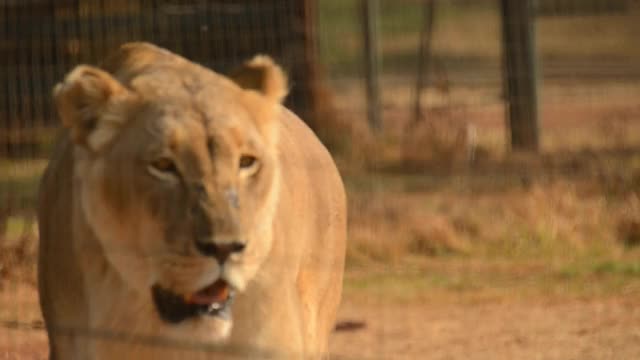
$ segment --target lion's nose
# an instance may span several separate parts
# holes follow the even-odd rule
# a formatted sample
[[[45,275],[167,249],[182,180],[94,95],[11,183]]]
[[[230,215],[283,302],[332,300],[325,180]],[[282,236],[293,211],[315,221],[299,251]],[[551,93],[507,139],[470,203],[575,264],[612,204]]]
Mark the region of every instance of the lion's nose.
[[[221,266],[228,259],[231,254],[236,253],[242,252],[245,248],[245,244],[238,241],[234,241],[220,244],[213,242],[208,242],[196,241],[196,246],[199,252],[204,255],[214,257],[219,263]]]

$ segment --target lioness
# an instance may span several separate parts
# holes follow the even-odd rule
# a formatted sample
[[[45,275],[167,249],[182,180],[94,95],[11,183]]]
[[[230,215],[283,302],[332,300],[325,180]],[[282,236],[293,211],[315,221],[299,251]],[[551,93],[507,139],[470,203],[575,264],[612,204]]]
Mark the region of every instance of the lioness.
[[[256,56],[227,78],[149,43],[125,44],[99,68],[80,64],[53,90],[59,116],[65,128],[42,181],[39,200],[40,251],[39,264],[40,301],[49,336],[52,359],[215,359],[226,357],[318,358],[326,356],[327,338],[333,326],[341,294],[346,234],[346,205],[342,181],[328,152],[300,119],[279,104],[287,93],[287,81],[281,69],[265,56]]]

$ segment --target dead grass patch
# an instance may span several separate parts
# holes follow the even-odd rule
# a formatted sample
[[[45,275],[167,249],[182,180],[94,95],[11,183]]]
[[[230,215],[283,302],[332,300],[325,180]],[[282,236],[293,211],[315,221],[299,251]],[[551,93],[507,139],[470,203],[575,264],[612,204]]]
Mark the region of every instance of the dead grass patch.
[[[431,212],[419,204],[422,199],[411,199],[401,195],[396,197],[381,193],[368,196],[354,198],[350,205],[350,214],[348,256],[351,262],[360,262],[365,259],[387,262],[396,262],[401,260],[409,254],[430,256],[447,253],[464,253],[470,250],[468,242],[458,231],[448,218]]]
[[[446,254],[469,254],[483,258],[539,259],[553,263],[570,262],[584,256],[618,258],[626,251],[622,243],[633,242],[638,229],[637,195],[624,198],[610,196],[608,192],[592,184],[592,180],[577,181],[573,178],[531,178],[523,183],[483,185],[471,173],[460,177],[424,178],[425,182],[433,182],[431,191],[426,187],[417,191],[407,191],[408,178],[389,174],[387,179],[379,176],[371,180],[379,184],[368,186],[358,183],[361,190],[351,189],[349,241],[349,260],[358,263],[366,259],[393,263],[414,255],[431,256]],[[376,191],[376,186],[385,188],[385,191]]]
[[[626,201],[621,211],[620,218],[618,221],[618,225],[617,229],[618,239],[623,245],[629,248],[640,246],[640,199],[638,194],[631,194]]]
[[[414,170],[437,167],[449,169],[454,168],[463,168],[471,164],[474,160],[477,143],[476,127],[463,119],[463,111],[457,114],[448,109],[428,113],[426,118],[411,124],[405,129],[402,144],[402,162],[405,168]]]
[[[0,229],[0,291],[9,282],[13,281],[24,282],[32,285],[36,283],[35,276],[35,265],[37,257],[37,233],[34,216],[18,216],[6,219],[3,228]]]

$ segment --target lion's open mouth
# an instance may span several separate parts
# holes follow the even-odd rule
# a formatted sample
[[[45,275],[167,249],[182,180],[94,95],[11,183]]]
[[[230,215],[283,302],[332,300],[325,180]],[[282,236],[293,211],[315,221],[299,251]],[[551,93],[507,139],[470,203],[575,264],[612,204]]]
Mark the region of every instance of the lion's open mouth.
[[[188,318],[205,315],[216,316],[227,319],[231,316],[231,307],[234,296],[234,292],[225,280],[219,279],[210,285],[192,294],[182,295],[174,293],[157,285],[152,286],[152,296],[160,317],[165,321],[171,323],[178,323]]]

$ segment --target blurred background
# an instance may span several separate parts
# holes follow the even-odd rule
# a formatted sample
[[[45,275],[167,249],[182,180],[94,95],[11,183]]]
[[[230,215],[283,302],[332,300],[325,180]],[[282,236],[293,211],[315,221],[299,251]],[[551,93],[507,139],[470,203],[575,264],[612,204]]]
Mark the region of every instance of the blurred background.
[[[349,238],[343,304],[331,345],[334,357],[352,359],[605,359],[640,359],[640,51],[640,0],[17,0],[0,0],[0,359],[40,359],[46,356],[47,344],[38,307],[35,274],[38,235],[34,210],[38,183],[59,126],[50,97],[52,87],[77,63],[96,64],[126,41],[150,41],[224,74],[256,53],[271,54],[287,71],[293,84],[286,104],[303,118],[332,152],[346,183],[349,200]]]

